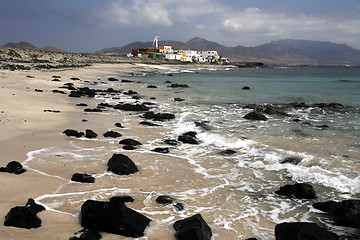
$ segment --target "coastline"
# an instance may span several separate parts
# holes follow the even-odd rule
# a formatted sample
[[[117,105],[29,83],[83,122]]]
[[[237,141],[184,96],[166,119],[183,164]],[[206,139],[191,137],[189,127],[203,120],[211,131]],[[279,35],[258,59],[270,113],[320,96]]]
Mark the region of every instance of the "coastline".
[[[101,76],[111,76],[125,74],[147,72],[177,68],[189,68],[191,65],[161,65],[141,63],[122,63],[118,64],[94,64],[88,67],[51,70],[35,70],[17,71],[1,70],[0,73],[2,101],[1,105],[0,140],[0,151],[2,155],[0,159],[0,166],[4,166],[11,161],[17,161],[23,164],[29,158],[27,154],[37,150],[55,146],[60,147],[67,147],[72,140],[61,133],[66,129],[93,129],[97,133],[109,128],[108,122],[121,121],[121,116],[113,116],[97,114],[88,115],[80,108],[75,106],[76,102],[88,102],[93,100],[84,98],[74,100],[62,94],[52,93],[53,90],[68,82],[74,82],[78,86],[85,86],[95,81]],[[40,166],[49,172],[59,173],[63,178],[45,176],[42,172],[35,171],[29,166],[25,165],[26,173],[18,175],[6,173],[0,173],[0,179],[3,184],[0,196],[0,216],[5,216],[12,207],[25,205],[28,198],[35,198],[48,194],[55,193],[66,183],[65,179],[70,179],[73,169],[57,168],[53,166]],[[10,239],[67,239],[75,232],[81,229],[78,217],[52,211],[45,211],[38,214],[43,223],[41,228],[31,230],[0,226],[0,236]],[[135,122],[128,122],[128,128],[123,131],[126,137],[127,132],[145,142],[154,138],[154,133],[157,137],[162,132],[147,130]],[[168,230],[164,239],[173,237],[172,229],[170,225]],[[102,239],[113,239],[110,233]],[[81,79],[76,81],[70,81],[74,76]],[[88,117],[89,121],[85,123],[81,120]],[[54,81],[54,76],[59,76],[59,81]],[[134,191],[140,186],[133,185]],[[83,171],[96,171],[96,168]],[[196,67],[204,67],[200,65],[192,65]],[[149,155],[149,159],[154,159]],[[154,234],[159,237],[159,233]],[[76,188],[72,187],[73,192]],[[150,187],[147,191],[151,192]]]

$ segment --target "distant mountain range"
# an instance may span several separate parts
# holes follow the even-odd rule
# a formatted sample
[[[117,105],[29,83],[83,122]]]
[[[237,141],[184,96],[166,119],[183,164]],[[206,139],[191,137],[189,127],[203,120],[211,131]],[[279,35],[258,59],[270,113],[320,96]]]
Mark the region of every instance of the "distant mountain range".
[[[14,43],[10,42],[2,46],[3,47],[17,48],[30,49],[40,50],[52,52],[66,52],[60,49],[55,47],[49,46],[42,48],[38,48],[35,46],[27,42],[22,42]]]
[[[290,39],[274,41],[254,47],[245,47],[240,45],[235,47],[228,47],[200,38],[196,37],[186,42],[174,41],[159,41],[159,45],[169,45],[173,47],[173,49],[181,49],[185,50],[189,49],[196,50],[217,50],[221,56],[229,58],[233,62],[239,62],[258,61],[267,63],[282,64],[345,64],[360,65],[360,51],[347,45],[321,41],[299,40],[294,40]],[[104,48],[96,52],[96,54],[125,54],[131,52],[132,49],[145,48],[152,47],[152,42],[134,42],[121,47]]]
[[[211,41],[197,37],[186,42],[176,41],[159,41],[159,45],[170,45],[173,49],[194,50],[216,50],[223,57],[227,57],[233,62],[263,62],[267,64],[307,64],[330,65],[360,65],[360,50],[351,47],[345,44],[338,44],[322,41],[299,40],[287,39],[274,41],[254,47],[246,47],[239,45],[235,47],[227,47]],[[120,55],[130,53],[132,49],[153,47],[152,42],[134,42],[124,46],[107,48],[99,50],[94,54],[105,55]],[[56,52],[65,52],[55,47],[50,47],[38,48],[31,44],[26,42],[20,42],[18,43],[8,43],[2,47],[11,47],[29,49],[33,49]]]

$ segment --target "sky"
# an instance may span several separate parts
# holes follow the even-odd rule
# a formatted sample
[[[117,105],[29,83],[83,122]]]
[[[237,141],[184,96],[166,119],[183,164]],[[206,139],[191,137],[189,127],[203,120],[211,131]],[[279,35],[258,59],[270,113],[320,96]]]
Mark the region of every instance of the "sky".
[[[135,41],[152,41],[155,36],[160,36],[159,40],[175,40],[185,42],[195,37],[199,37],[231,47],[240,45],[250,47],[281,39],[297,39],[327,41],[348,45],[355,48],[360,49],[360,0],[221,0],[0,0],[0,46],[10,42],[26,41],[38,47],[54,46],[69,52],[94,52],[104,48],[125,45]]]

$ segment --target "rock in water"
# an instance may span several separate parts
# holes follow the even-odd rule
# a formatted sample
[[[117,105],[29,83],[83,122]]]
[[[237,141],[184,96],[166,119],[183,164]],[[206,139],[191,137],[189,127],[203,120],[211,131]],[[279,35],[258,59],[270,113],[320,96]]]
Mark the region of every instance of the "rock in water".
[[[17,174],[21,174],[27,171],[25,168],[24,170],[22,164],[16,161],[12,161],[8,163],[6,167],[0,167],[0,172],[5,172]]]
[[[97,231],[90,229],[82,229],[82,230],[75,233],[74,234],[73,236],[68,239],[70,240],[98,240],[102,238],[102,237]]]
[[[327,230],[320,227],[315,223],[301,222],[296,222],[294,223],[283,223],[276,225],[275,230],[275,234],[276,240],[332,240],[338,240],[338,236],[335,234],[328,231]]]
[[[265,121],[269,119],[266,116],[259,112],[255,111],[251,112],[245,115],[244,118],[248,120],[258,120]]]
[[[106,137],[117,138],[123,136],[119,133],[114,131],[108,131],[104,133],[103,136]]]
[[[145,228],[149,225],[151,219],[150,219],[134,210],[127,207],[127,206],[123,203],[129,199],[124,198],[112,197],[109,202],[103,202],[91,200],[88,200],[82,205],[80,214],[81,218],[81,225],[85,228],[92,229],[97,231],[101,231],[135,238],[143,236]]]
[[[346,200],[339,202],[332,201],[326,202],[322,202],[313,204],[313,207],[322,211],[327,212],[331,214],[333,218],[333,221],[338,225],[356,228],[360,229],[360,200],[353,200],[349,199],[351,200]]]
[[[84,136],[84,133],[82,132],[78,132],[77,130],[69,129],[65,129],[67,130],[63,131],[64,134],[68,136],[73,136],[78,138]]]
[[[286,196],[291,198],[306,199],[316,199],[316,194],[313,188],[310,184],[304,183],[297,183],[293,185],[287,185],[280,187],[280,189],[274,193],[284,196]]]
[[[174,228],[176,232],[175,235],[178,240],[210,240],[212,235],[212,233],[211,229],[208,225],[204,220],[200,214],[197,214],[193,216],[182,220],[176,221],[173,225]]]
[[[134,146],[137,146],[142,145],[139,141],[131,139],[124,139],[120,141],[119,144]]]
[[[130,158],[125,155],[121,154],[113,154],[113,155],[109,160],[107,164],[108,168],[108,171],[111,171],[119,175],[128,175],[139,171],[135,164]]]
[[[5,217],[4,226],[11,226],[21,228],[31,229],[32,228],[38,228],[40,227],[42,222],[40,218],[36,215],[37,213],[42,211],[46,209],[43,206],[36,204],[34,200],[30,198],[29,197],[28,201],[25,206],[19,206],[12,208],[11,209]]]
[[[93,131],[90,129],[86,129],[85,137],[91,139],[91,138],[95,138],[99,135],[97,134]]]
[[[95,178],[88,174],[82,173],[77,173],[73,174],[73,175],[71,179],[73,181],[85,183],[93,183],[95,182]]]

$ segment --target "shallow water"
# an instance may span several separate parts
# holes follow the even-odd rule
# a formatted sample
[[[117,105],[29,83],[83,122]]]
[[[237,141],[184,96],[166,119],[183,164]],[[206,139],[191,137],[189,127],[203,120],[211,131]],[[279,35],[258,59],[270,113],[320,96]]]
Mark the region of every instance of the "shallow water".
[[[69,141],[68,147],[61,148],[56,146],[29,153],[24,165],[40,173],[62,179],[64,183],[54,192],[35,198],[49,209],[78,217],[81,204],[88,199],[105,200],[118,195],[130,195],[135,198],[135,203],[126,204],[154,220],[143,239],[174,239],[172,225],[174,221],[200,213],[212,228],[215,239],[243,239],[254,237],[261,239],[274,239],[274,226],[280,222],[309,221],[324,225],[341,235],[352,234],[353,229],[335,227],[320,213],[310,206],[317,201],[341,200],[360,197],[360,124],[359,113],[360,67],[295,67],[289,68],[241,69],[201,69],[175,70],[142,76],[125,76],[136,82],[123,84],[114,82],[98,85],[99,87],[128,88],[139,92],[142,97],[139,101],[149,101],[150,97],[156,96],[154,112],[170,112],[176,115],[176,120],[161,123],[162,127],[134,127],[141,114],[110,110],[103,114],[118,115],[126,125],[131,126],[126,129],[110,128],[125,134],[123,138],[134,138],[142,141],[143,145],[136,151],[121,150],[117,140],[111,140],[100,137],[96,140],[78,139]],[[322,109],[314,107],[288,110],[289,117],[268,115],[269,121],[253,122],[242,117],[252,109],[245,108],[243,104],[252,103],[282,104],[301,101],[308,103],[340,102],[346,107],[339,109]],[[305,182],[313,184],[318,196],[318,200],[303,200],[287,199],[273,193],[281,186],[297,182]],[[119,176],[106,171],[106,163],[113,153],[120,152],[128,156],[140,167],[140,172],[127,176]],[[181,144],[177,146],[169,146],[163,143],[163,139],[174,139],[188,131],[196,131],[200,145]],[[173,206],[161,206],[154,201],[162,193],[174,197],[185,206],[185,210],[177,211]],[[85,171],[96,177],[96,184],[81,184],[68,181],[70,174]],[[117,96],[98,96],[95,101],[112,103],[123,102],[136,102],[131,97],[121,94]],[[150,151],[156,147],[170,147],[170,154],[161,154]],[[189,88],[169,88],[166,82],[189,84]],[[297,157],[299,164],[279,163],[287,157]],[[218,153],[226,148],[236,151],[234,155],[223,156]],[[206,129],[196,126],[195,122],[206,122]],[[173,97],[185,98],[184,102],[174,102]],[[250,86],[250,91],[241,90],[243,86]],[[151,84],[158,87],[150,89],[146,87]],[[113,239],[109,233],[103,239]],[[325,124],[329,126],[325,129],[318,127]],[[294,119],[303,120],[297,123]]]

